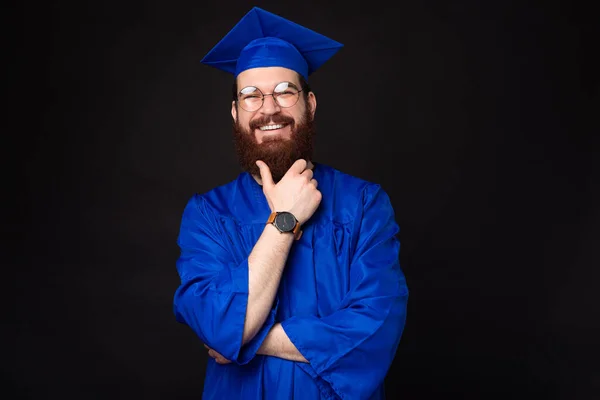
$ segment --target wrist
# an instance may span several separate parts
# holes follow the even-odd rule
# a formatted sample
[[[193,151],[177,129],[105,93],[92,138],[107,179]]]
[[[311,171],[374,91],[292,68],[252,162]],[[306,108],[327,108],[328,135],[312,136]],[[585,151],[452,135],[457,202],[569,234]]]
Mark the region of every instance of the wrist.
[[[270,215],[266,223],[272,225],[281,233],[292,234],[295,240],[299,240],[302,234],[301,223],[292,212],[286,211],[273,211]]]

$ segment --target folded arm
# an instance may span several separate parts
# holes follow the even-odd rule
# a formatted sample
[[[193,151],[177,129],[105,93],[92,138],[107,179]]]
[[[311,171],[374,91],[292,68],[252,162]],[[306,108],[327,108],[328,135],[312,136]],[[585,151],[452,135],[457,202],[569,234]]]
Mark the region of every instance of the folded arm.
[[[257,352],[257,354],[268,356],[276,357],[292,361],[308,363],[308,360],[302,355],[291,341],[283,329],[280,323],[276,323],[269,332]]]
[[[236,263],[231,254],[223,245],[220,232],[223,228],[210,208],[200,196],[194,196],[187,205],[183,215],[178,243],[181,249],[181,254],[177,262],[181,283],[174,296],[174,310],[177,320],[190,326],[203,342],[229,360],[244,364],[251,360],[273,324],[276,310],[276,293],[284,266],[293,240],[292,235],[281,235],[273,225],[267,225],[247,259]]]
[[[289,359],[303,357],[307,362],[297,364],[314,379],[324,394],[331,397],[369,398],[382,383],[392,362],[402,334],[405,322],[408,293],[405,279],[399,264],[399,242],[396,238],[398,227],[394,219],[394,214],[388,197],[378,186],[372,185],[365,190],[361,204],[356,213],[356,231],[360,233],[353,246],[354,250],[351,266],[350,289],[338,310],[326,316],[293,317],[281,322],[282,332],[274,328],[268,336],[267,343],[277,339],[280,351],[273,355]]]

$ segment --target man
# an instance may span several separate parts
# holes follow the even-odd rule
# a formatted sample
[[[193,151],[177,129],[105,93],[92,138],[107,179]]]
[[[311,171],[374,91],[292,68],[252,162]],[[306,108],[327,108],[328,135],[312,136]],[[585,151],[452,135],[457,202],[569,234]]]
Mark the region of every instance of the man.
[[[174,311],[178,321],[188,325],[207,347],[210,356],[205,379],[203,399],[384,399],[384,379],[395,354],[405,324],[408,290],[399,262],[398,228],[389,198],[380,186],[348,175],[312,160],[313,123],[317,102],[307,83],[308,76],[342,47],[339,43],[259,8],[254,8],[204,57],[203,62],[233,74],[235,79],[232,112],[236,148],[243,172],[232,182],[191,198],[184,210],[178,242],[182,252],[176,264],[182,282],[174,297]]]

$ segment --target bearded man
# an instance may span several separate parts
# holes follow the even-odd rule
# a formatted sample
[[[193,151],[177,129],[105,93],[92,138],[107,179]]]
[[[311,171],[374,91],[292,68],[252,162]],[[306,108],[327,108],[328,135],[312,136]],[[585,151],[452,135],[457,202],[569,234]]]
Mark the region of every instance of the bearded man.
[[[234,75],[232,114],[236,150],[243,172],[234,180],[205,193],[193,195],[184,209],[178,241],[181,251],[177,266],[181,282],[174,295],[174,312],[177,320],[193,330],[208,350],[209,356],[202,399],[383,399],[385,377],[393,360],[405,325],[408,291],[399,263],[398,227],[389,197],[380,186],[349,175],[313,160],[314,119],[317,101],[307,82],[308,76],[340,49],[341,44],[281,17],[255,7],[203,58],[202,62]]]

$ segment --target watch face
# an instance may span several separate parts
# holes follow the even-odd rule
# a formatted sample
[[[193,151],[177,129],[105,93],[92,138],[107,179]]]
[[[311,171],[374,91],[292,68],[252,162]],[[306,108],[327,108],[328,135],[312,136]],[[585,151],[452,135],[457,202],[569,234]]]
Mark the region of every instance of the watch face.
[[[288,232],[293,230],[296,224],[296,220],[295,218],[291,213],[287,212],[280,212],[275,219],[275,223],[278,228],[282,231],[284,232]]]

